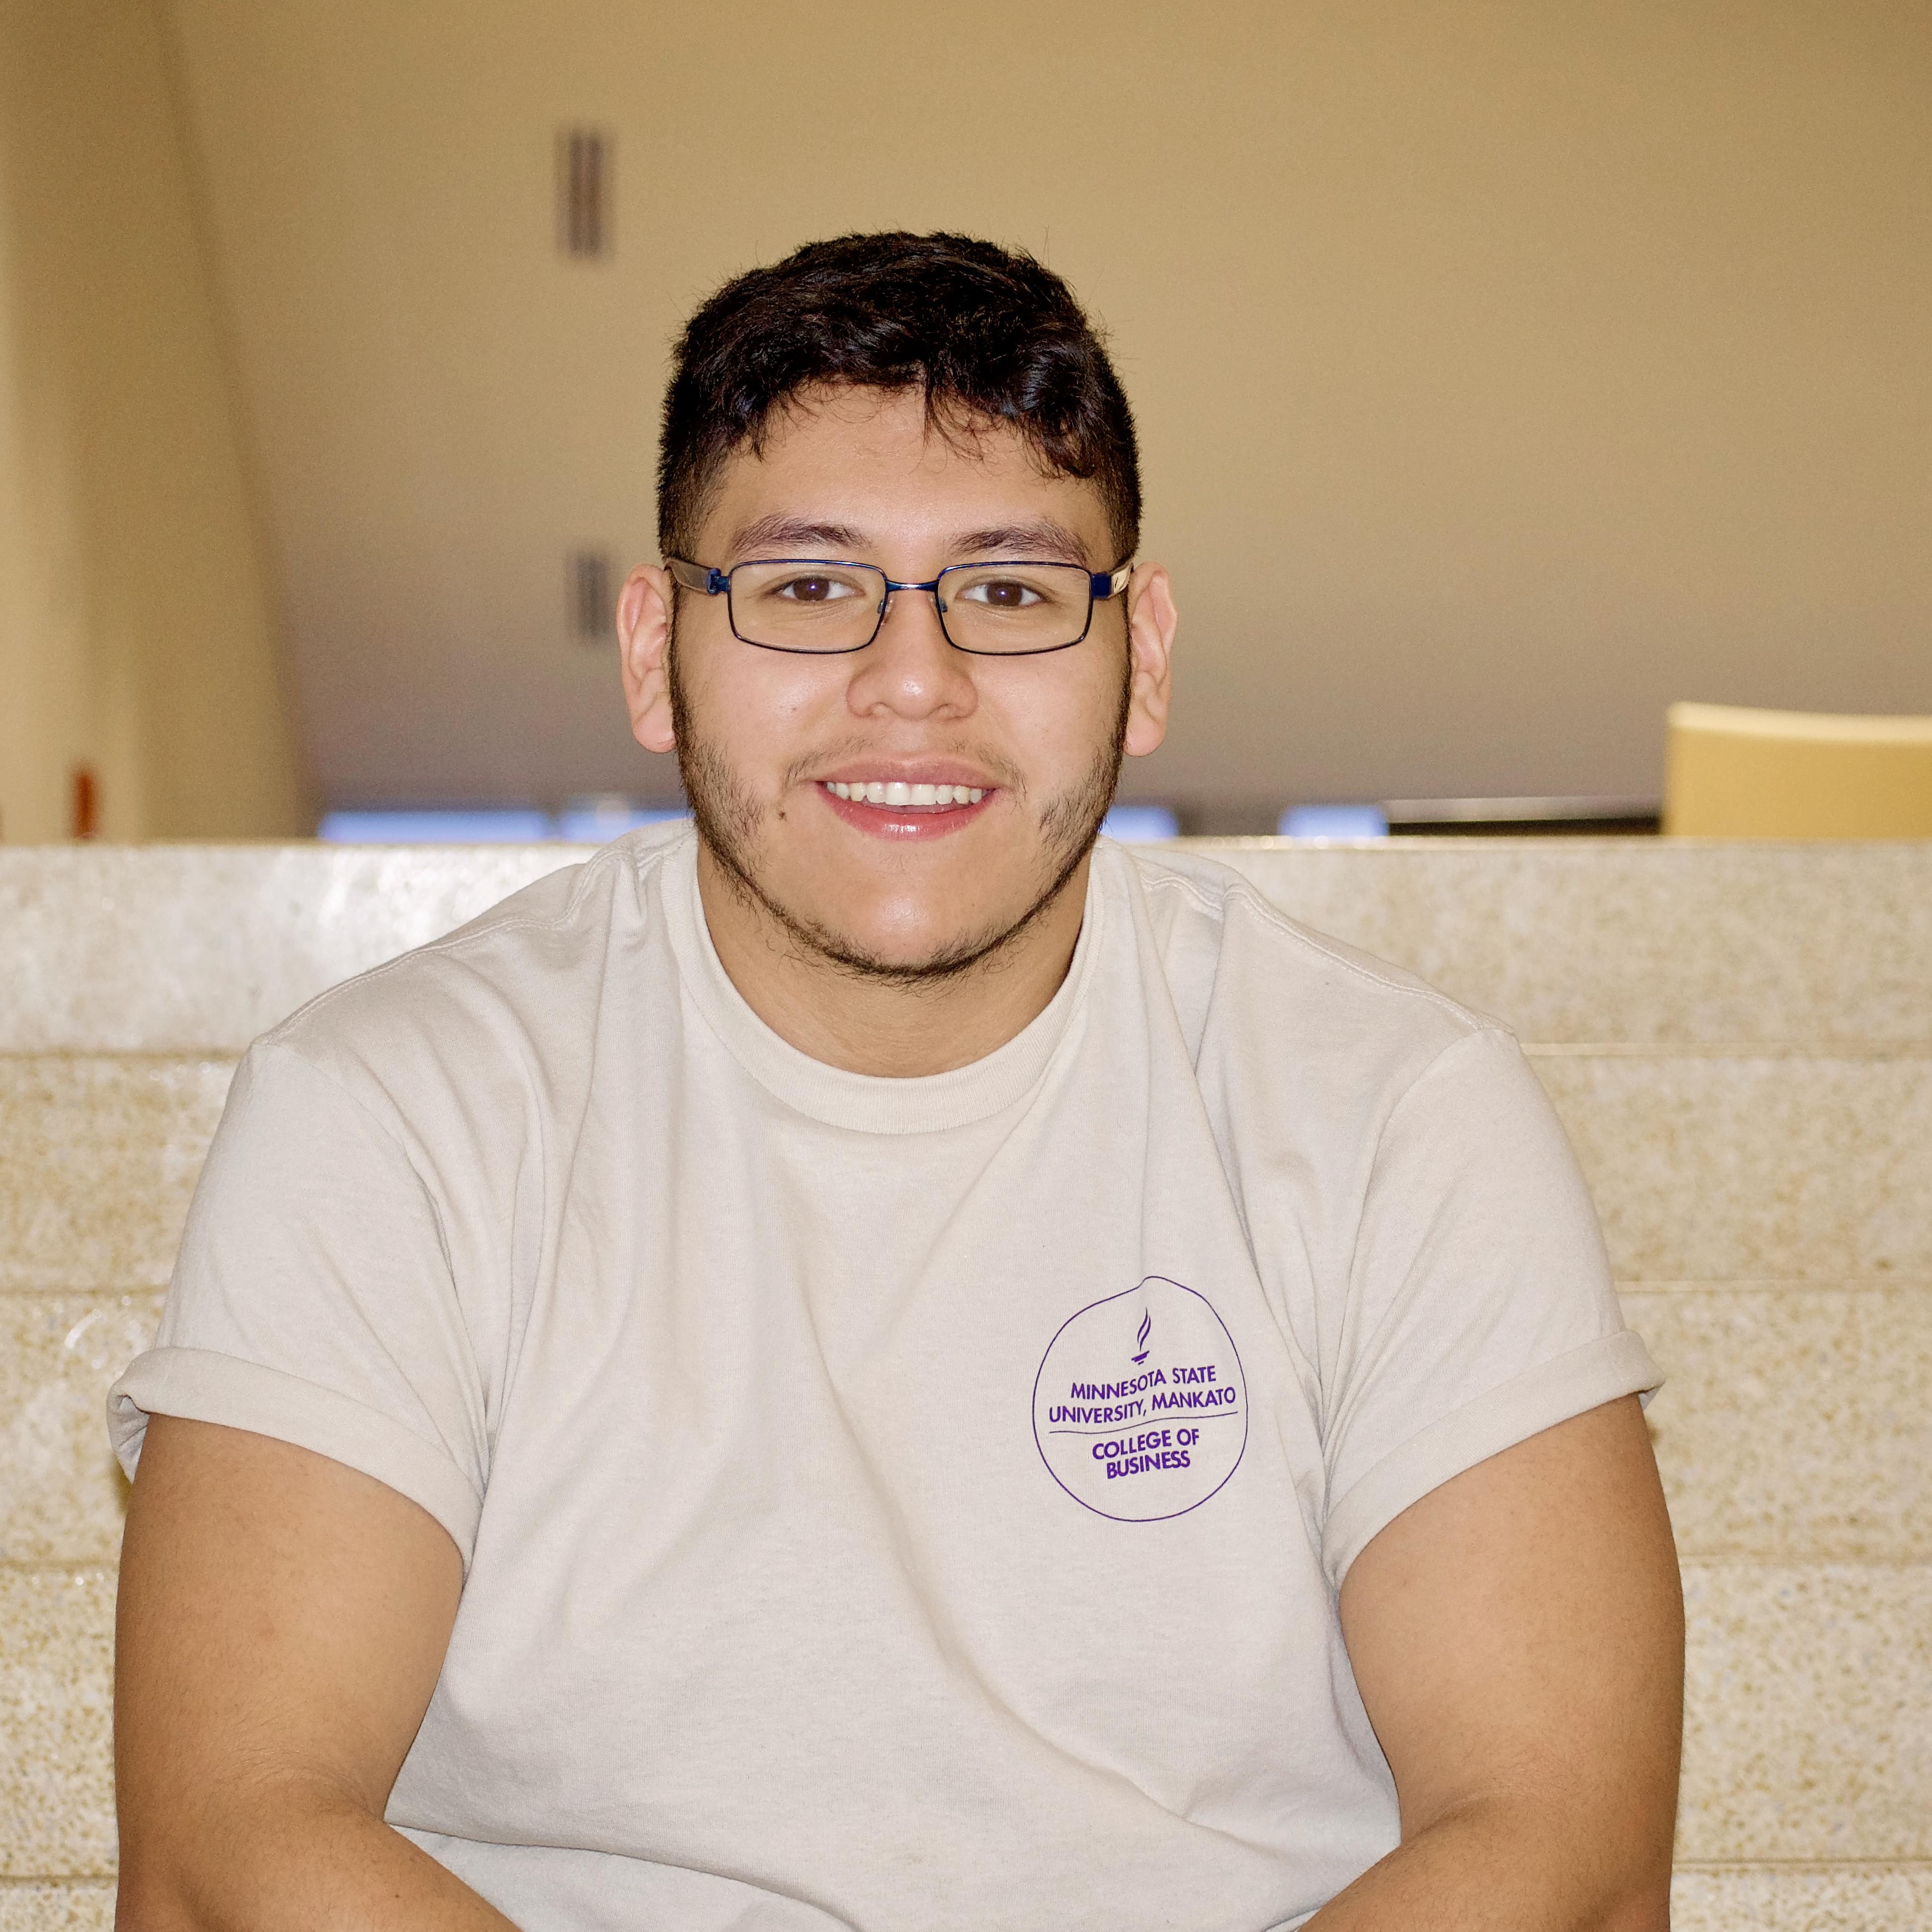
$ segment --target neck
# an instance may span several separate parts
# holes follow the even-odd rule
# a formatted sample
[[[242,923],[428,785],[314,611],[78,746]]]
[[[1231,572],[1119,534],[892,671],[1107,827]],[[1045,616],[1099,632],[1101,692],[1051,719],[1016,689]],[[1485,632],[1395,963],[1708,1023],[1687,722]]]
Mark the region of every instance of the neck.
[[[913,1078],[946,1072],[985,1058],[1020,1033],[1051,1001],[1068,971],[1084,914],[1090,853],[1069,876],[1061,890],[1019,931],[970,967],[954,974],[909,982],[862,974],[817,953],[728,875],[700,839],[697,857],[700,902],[715,950],[734,986],[760,1019],[797,1050],[841,1070],[886,1077]]]

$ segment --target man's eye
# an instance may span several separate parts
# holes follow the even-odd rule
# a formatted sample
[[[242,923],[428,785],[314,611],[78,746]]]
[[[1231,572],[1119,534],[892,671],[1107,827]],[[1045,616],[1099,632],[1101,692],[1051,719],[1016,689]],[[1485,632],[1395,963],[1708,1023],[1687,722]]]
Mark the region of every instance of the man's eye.
[[[845,598],[856,594],[853,586],[842,580],[825,576],[802,576],[787,580],[775,587],[773,595],[802,604],[824,604]]]
[[[962,594],[964,598],[994,608],[1010,610],[1027,608],[1042,601],[1040,592],[1031,586],[1016,580],[988,579],[974,583]]]

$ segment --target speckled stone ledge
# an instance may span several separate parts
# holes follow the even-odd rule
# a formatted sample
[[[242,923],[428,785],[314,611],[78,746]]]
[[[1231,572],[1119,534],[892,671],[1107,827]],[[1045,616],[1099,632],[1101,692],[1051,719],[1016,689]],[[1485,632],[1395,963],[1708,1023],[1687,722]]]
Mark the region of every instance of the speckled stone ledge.
[[[0,1058],[0,1290],[65,1288],[91,1289],[164,1286],[170,1274],[184,1218],[233,1073],[229,1061],[50,1055]]]
[[[1762,1860],[1922,1862],[1932,1858],[1932,1566],[1852,1564],[1740,1564],[1684,1565],[1688,1637],[1684,1772],[1677,1855],[1686,1862],[1750,1862]]]
[[[1182,842],[1244,872],[1276,903],[1306,922],[1409,968],[1458,999],[1504,1019],[1528,1040],[1627,1042],[1932,1040],[1932,840],[1880,843],[1680,840],[1429,838],[1318,848],[1274,841]]]
[[[32,1881],[20,1883],[0,1881],[0,1932],[113,1932],[116,1887],[112,1880]]]
[[[0,1566],[0,1877],[86,1876],[110,1874],[116,1868],[117,1842],[113,1816],[111,1744],[112,1671],[115,1582],[112,1571],[98,1568],[24,1569]]]
[[[1932,1280],[1821,1288],[1736,1285],[1625,1289],[1623,1308],[1669,1379],[1647,1412],[1683,1557],[1932,1562]]]
[[[1811,1279],[1932,1274],[1932,1055],[1842,1057],[1804,1051],[1749,1057],[1665,1050],[1592,1052],[1582,1048],[1532,1052],[1532,1062],[1562,1115],[1597,1203],[1615,1270],[1620,1280]]]
[[[1672,1932],[1921,1932],[1932,1922],[1932,1864],[1861,1866],[1776,1866],[1680,1868],[1674,1876],[1672,1897]]]
[[[1685,1553],[1690,1641],[1678,1932],[1877,1932],[1931,1923],[1932,1750],[1932,845],[1829,848],[1425,841],[1407,848],[1223,849],[1299,916],[1417,970],[1545,1045],[1534,1057],[1592,1178],[1631,1313],[1673,1378],[1651,1415]],[[324,986],[452,926],[575,854],[554,848],[382,852],[270,848],[0,854],[0,1049],[67,1049],[0,1063],[0,1932],[107,1924],[107,1888],[39,1881],[112,1869],[108,1691],[119,1488],[98,1438],[100,1393],[146,1334],[240,1044]]]
[[[235,1052],[327,986],[453,929],[524,885],[584,855],[565,847],[350,848],[309,843],[241,846],[0,848],[0,1052]]]
[[[1182,842],[1251,877],[1273,901],[1317,928],[1402,964],[1536,1040],[1932,1040],[1932,842],[1781,844],[1766,842],[1432,838],[1325,848],[1270,841]],[[0,1052],[236,1050],[328,985],[455,927],[535,878],[583,857],[580,849],[548,847],[370,848],[266,844],[245,847],[0,848]]]
[[[110,1563],[118,1561],[127,1486],[108,1444],[104,1420],[105,1392],[152,1336],[162,1301],[158,1291],[132,1294],[0,1294],[0,1560],[36,1563]]]

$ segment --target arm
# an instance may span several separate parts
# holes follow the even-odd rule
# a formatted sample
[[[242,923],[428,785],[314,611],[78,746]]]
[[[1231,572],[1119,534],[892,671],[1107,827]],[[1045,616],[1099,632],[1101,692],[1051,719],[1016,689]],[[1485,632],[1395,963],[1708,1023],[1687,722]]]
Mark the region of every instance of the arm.
[[[446,1532],[420,1507],[370,1478],[313,1453],[253,1433],[158,1415],[151,1419],[130,1500],[121,1570],[114,1733],[122,1862],[117,1924],[136,1932],[514,1932],[508,1921],[382,1820],[388,1794],[436,1684],[461,1590],[461,1559]]]
[[[1650,1445],[1636,1399],[1628,1396],[1558,1424],[1465,1472],[1406,1510],[1368,1544],[1345,1577],[1340,1605],[1343,1630],[1364,1702],[1396,1779],[1402,1843],[1316,1916],[1309,1932],[1665,1932],[1682,1724],[1682,1611],[1674,1546]]]

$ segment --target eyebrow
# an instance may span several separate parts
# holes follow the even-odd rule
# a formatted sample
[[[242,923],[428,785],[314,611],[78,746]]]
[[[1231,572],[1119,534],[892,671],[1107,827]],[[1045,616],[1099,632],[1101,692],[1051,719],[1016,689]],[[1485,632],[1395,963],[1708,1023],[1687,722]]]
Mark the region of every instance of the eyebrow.
[[[993,526],[965,533],[954,541],[950,548],[955,555],[976,556],[995,560],[1009,557],[1015,560],[1040,559],[1070,562],[1088,568],[1090,561],[1086,545],[1070,527],[1052,518],[1043,518],[1019,523]]]
[[[738,530],[728,547],[728,554],[735,560],[748,550],[776,550],[782,547],[817,545],[847,555],[864,547],[864,537],[848,526],[804,519],[780,513],[763,516]]]
[[[962,533],[950,542],[947,553],[953,556],[1017,560],[1041,558],[1089,566],[1087,547],[1069,526],[1048,517],[991,526]],[[736,532],[728,548],[734,560],[751,550],[859,556],[868,546],[868,538],[851,526],[776,512],[754,520]]]

